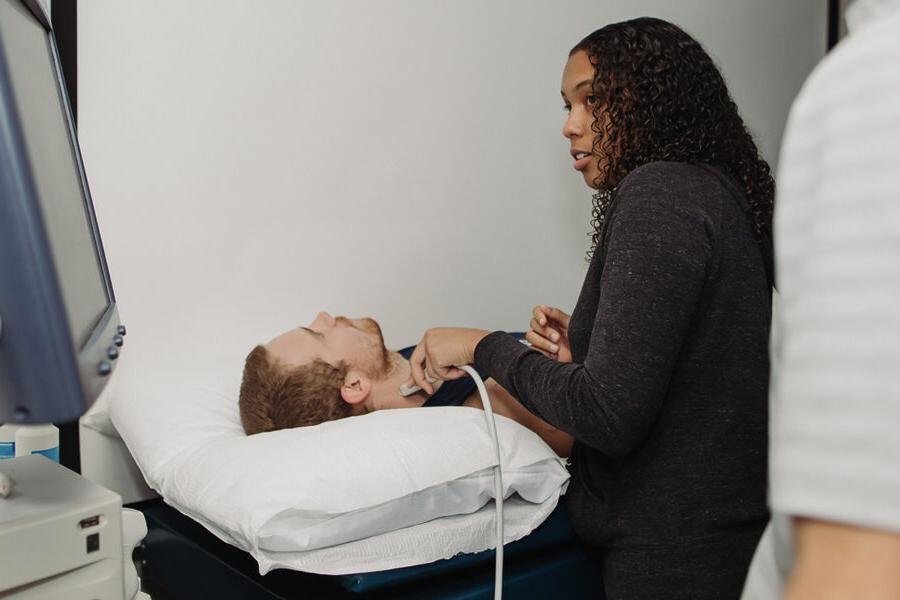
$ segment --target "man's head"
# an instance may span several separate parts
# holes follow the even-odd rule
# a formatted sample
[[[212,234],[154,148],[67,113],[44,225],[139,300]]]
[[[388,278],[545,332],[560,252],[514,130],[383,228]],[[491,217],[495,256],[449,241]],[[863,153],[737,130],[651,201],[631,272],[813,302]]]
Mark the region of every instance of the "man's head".
[[[240,394],[240,411],[243,427],[248,435],[260,432],[315,424],[368,412],[367,401],[373,385],[390,372],[390,354],[385,347],[379,326],[373,319],[348,319],[321,312],[308,327],[300,327],[281,334],[264,345],[256,346],[246,359]]]

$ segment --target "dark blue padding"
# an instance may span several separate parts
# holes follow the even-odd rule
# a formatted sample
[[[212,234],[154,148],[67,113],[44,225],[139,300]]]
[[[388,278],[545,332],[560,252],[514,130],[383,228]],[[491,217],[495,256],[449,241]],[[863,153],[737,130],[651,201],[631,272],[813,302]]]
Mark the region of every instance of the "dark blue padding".
[[[422,579],[429,578],[481,564],[494,562],[494,550],[490,549],[479,553],[471,554],[460,554],[453,558],[420,565],[391,570],[338,576],[340,583],[345,589],[356,592],[364,592],[388,587],[392,587]],[[504,560],[513,561],[520,557],[539,554],[564,545],[575,545],[576,538],[571,526],[563,503],[560,503],[545,521],[530,534],[520,540],[504,545]]]
[[[543,600],[561,598],[568,600],[606,600],[598,568],[581,549],[569,545],[551,553],[532,556],[505,564],[502,589],[504,597],[519,600]],[[492,566],[481,570],[480,578],[467,578],[464,571],[445,580],[442,584],[435,584],[419,595],[412,593],[407,598],[427,598],[431,600],[492,600],[494,596],[494,575]],[[386,595],[393,591],[389,588]]]
[[[221,541],[200,525],[158,499],[131,506],[142,511],[147,519],[149,533],[137,550],[142,566],[142,580],[147,591],[159,598],[216,598],[220,600],[307,600],[312,599],[377,600],[408,600],[426,598],[433,600],[490,600],[493,596],[494,570],[492,551],[458,557],[430,565],[395,570],[393,579],[353,581],[376,574],[329,576],[279,569],[261,577],[255,560],[245,552]],[[600,573],[586,553],[574,543],[565,513],[560,508],[529,536],[505,546],[504,575],[504,595],[519,600],[554,598],[602,600]]]

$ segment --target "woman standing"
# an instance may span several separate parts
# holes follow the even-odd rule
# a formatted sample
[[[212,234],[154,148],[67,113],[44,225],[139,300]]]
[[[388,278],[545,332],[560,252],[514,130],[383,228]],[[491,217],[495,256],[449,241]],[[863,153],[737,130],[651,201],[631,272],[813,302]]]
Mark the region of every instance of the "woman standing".
[[[428,329],[411,360],[415,382],[431,393],[425,372],[450,380],[463,374],[451,365],[473,363],[507,389],[531,412],[575,438],[567,503],[573,526],[601,567],[609,599],[738,598],[754,548],[767,521],[766,488],[768,336],[771,313],[771,247],[768,234],[773,206],[773,181],[728,92],[722,76],[701,46],[680,28],[659,19],[643,18],[603,27],[573,48],[563,74],[562,95],[569,114],[563,132],[570,141],[575,168],[595,190],[591,263],[571,318],[557,308],[535,307],[529,336],[531,350],[504,333],[469,329]]]

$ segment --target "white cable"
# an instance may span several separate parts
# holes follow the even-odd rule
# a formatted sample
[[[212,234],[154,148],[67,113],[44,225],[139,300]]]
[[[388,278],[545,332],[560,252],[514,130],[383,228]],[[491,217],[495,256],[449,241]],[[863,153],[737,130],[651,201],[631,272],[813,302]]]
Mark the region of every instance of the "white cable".
[[[496,524],[495,592],[494,596],[495,600],[501,600],[502,594],[504,533],[503,522],[503,492],[501,455],[494,417],[489,397],[482,378],[474,368],[468,365],[464,365],[459,367],[470,375],[475,382],[481,398],[489,434],[493,441],[496,455],[497,465],[494,469]]]

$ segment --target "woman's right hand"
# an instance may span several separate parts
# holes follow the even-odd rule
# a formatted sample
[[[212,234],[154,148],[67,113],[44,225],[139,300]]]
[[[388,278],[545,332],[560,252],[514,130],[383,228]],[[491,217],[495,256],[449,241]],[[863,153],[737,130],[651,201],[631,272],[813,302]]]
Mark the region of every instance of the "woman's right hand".
[[[526,336],[526,340],[531,343],[532,347],[549,357],[560,362],[573,362],[568,337],[568,330],[570,315],[556,308],[545,305],[539,305],[534,307],[530,324],[530,330]]]

